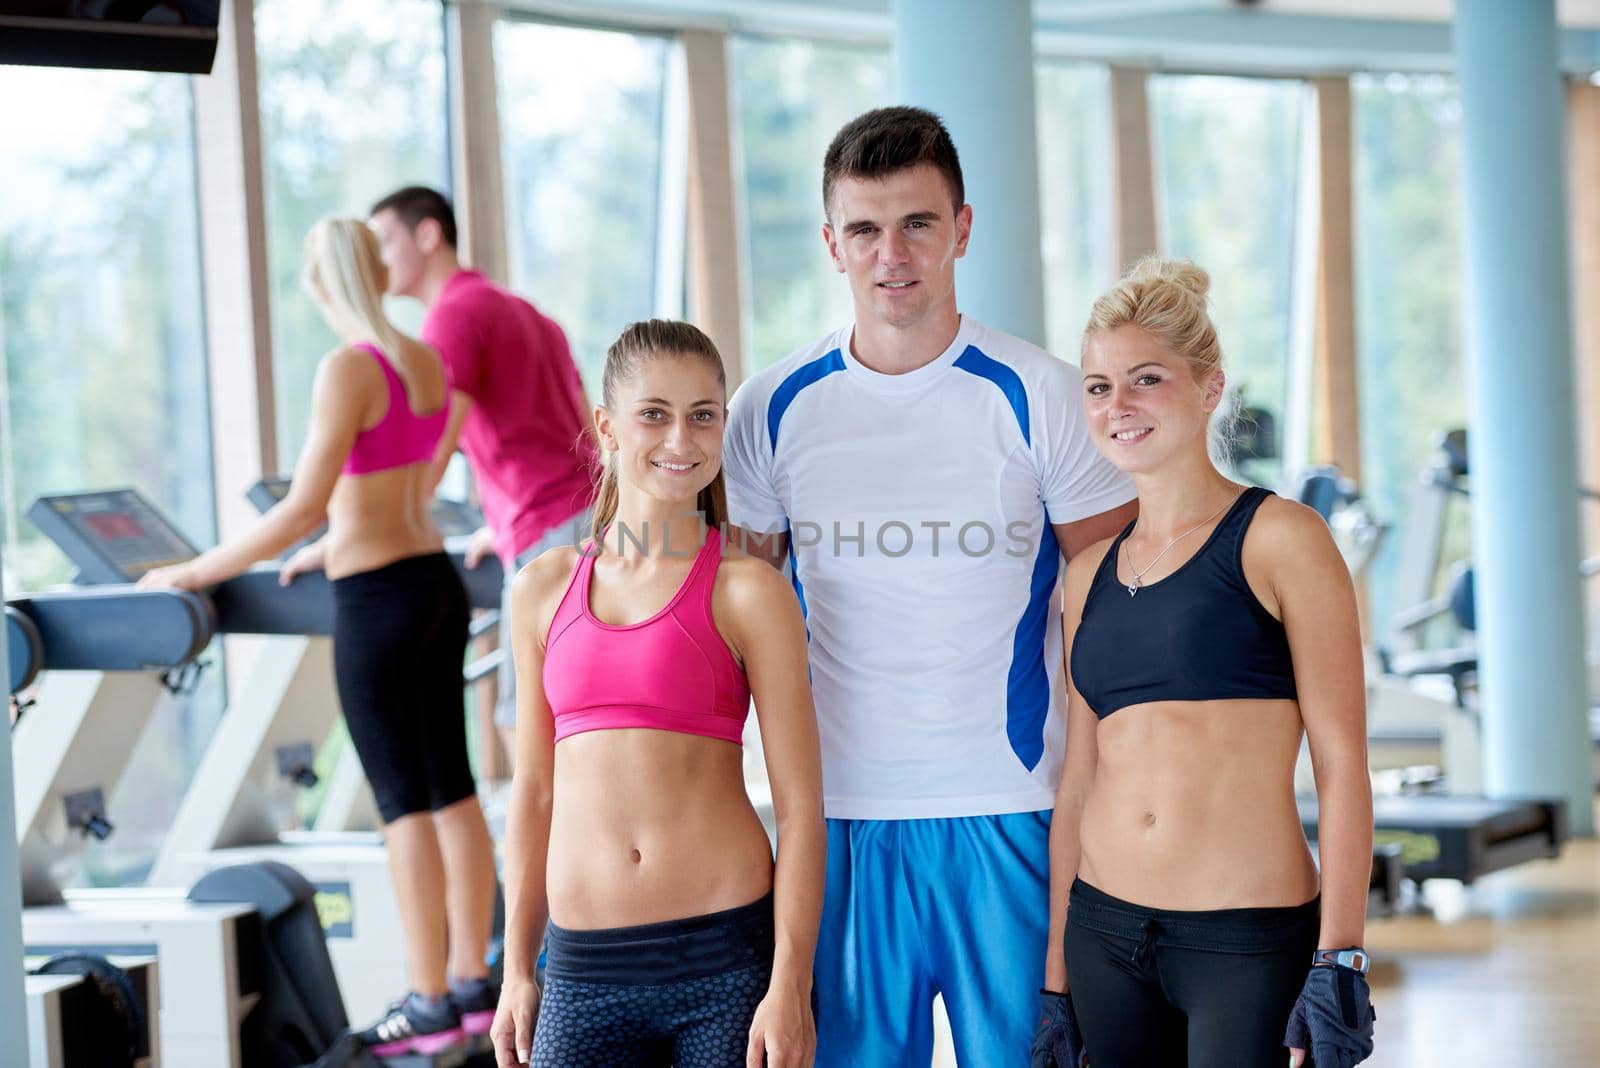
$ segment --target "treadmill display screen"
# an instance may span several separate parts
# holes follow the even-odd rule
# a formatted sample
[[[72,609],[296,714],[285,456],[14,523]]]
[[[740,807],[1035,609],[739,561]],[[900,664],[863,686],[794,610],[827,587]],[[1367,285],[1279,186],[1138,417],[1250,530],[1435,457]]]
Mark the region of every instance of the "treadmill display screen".
[[[81,581],[95,583],[134,581],[153,568],[185,562],[198,555],[196,549],[134,490],[117,490],[41,498],[30,511],[30,516],[80,569]]]
[[[146,531],[129,512],[105,512],[82,515],[83,522],[91,531],[105,541],[127,543],[147,537]]]
[[[436,497],[430,503],[430,512],[442,536],[447,538],[469,536],[483,525],[483,518],[481,513],[475,506],[455,499]]]

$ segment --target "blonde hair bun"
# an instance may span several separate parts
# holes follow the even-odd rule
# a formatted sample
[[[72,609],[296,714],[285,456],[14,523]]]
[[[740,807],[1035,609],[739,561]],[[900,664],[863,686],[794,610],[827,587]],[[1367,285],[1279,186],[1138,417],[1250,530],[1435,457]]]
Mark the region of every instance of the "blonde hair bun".
[[[1200,300],[1204,300],[1209,290],[1210,280],[1208,273],[1192,261],[1186,258],[1170,259],[1154,255],[1147,255],[1136,262],[1127,277],[1128,281],[1174,285],[1185,290]]]
[[[1138,326],[1160,340],[1171,352],[1187,361],[1197,382],[1222,367],[1222,351],[1207,307],[1208,273],[1188,259],[1168,259],[1152,255],[1143,258],[1120,280],[1094,302],[1083,336],[1084,347],[1093,335],[1127,325]]]

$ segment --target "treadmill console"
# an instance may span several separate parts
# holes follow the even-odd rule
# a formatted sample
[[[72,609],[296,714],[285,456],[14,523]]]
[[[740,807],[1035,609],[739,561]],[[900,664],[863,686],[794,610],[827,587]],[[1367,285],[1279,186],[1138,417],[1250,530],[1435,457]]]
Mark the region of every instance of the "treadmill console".
[[[197,556],[199,551],[135,490],[129,488],[94,492],[39,497],[28,509],[28,518],[66,554],[79,571],[73,580],[81,586],[134,582],[153,568],[182,563]]]
[[[441,535],[446,538],[463,537],[470,535],[483,525],[484,520],[481,511],[473,505],[452,498],[434,497],[430,503],[430,512]]]
[[[29,517],[80,569],[75,582],[86,586],[130,583],[157,566],[186,562],[199,552],[134,489],[119,490],[42,497],[29,508]],[[211,588],[191,609],[205,622],[169,630],[131,622],[118,631],[122,645],[134,648],[133,633],[143,641],[164,633],[203,634],[199,645],[185,653],[186,646],[144,654],[154,663],[193,658],[210,638],[212,632],[287,635],[325,635],[331,632],[332,604],[328,581],[323,573],[302,576],[287,587],[281,586],[276,566],[256,566]],[[123,600],[138,619],[148,620],[152,604],[166,605],[172,591],[159,601],[144,593],[141,599]],[[38,616],[48,652],[65,639],[54,639]],[[103,603],[88,607],[103,621],[110,618]],[[74,658],[50,653],[48,659],[64,667]],[[56,617],[73,607],[55,598]]]
[[[283,477],[267,477],[254,482],[246,492],[246,498],[259,512],[264,513],[286,497],[290,480]]]
[[[267,477],[259,480],[252,484],[246,492],[246,499],[260,513],[265,513],[287,495],[290,480],[282,477]],[[291,545],[279,554],[279,558],[286,561],[300,549],[322,538],[327,532],[327,526],[324,522],[313,532]]]

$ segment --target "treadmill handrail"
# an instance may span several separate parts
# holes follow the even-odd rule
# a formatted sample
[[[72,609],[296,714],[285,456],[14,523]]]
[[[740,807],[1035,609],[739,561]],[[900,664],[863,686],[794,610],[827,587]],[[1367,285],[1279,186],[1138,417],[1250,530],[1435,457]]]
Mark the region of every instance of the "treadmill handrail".
[[[43,664],[43,644],[39,629],[32,619],[20,610],[8,604],[5,608],[6,634],[9,674],[9,693],[14,695],[27,688],[37,676]]]
[[[215,611],[207,595],[178,589],[139,589],[126,585],[109,585],[36,592],[7,603],[33,623],[42,638],[42,670],[164,671],[190,663],[207,647],[217,631]]]

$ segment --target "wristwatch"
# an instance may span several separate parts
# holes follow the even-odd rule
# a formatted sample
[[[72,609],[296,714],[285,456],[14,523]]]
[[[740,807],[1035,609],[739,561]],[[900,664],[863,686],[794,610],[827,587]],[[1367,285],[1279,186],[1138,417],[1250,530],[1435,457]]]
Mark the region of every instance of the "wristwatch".
[[[1320,965],[1343,967],[1354,971],[1364,976],[1369,972],[1370,958],[1366,951],[1358,946],[1339,950],[1319,949],[1313,953],[1313,966]]]

